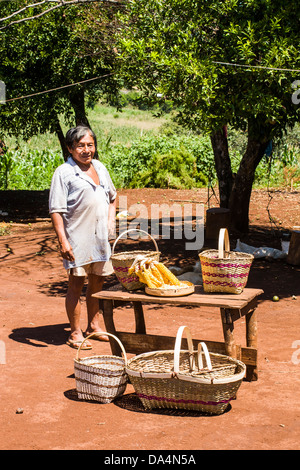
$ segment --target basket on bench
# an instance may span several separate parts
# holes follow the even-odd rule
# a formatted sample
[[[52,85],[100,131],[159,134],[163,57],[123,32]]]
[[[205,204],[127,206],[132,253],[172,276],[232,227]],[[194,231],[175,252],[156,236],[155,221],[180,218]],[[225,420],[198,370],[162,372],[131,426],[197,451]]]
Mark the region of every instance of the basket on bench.
[[[218,250],[207,250],[199,254],[202,272],[203,286],[205,292],[215,292],[240,294],[243,290],[247,283],[250,269],[254,256],[248,253],[234,252],[230,251],[229,235],[226,228],[222,228],[219,233]]]
[[[159,252],[157,244],[150,234],[142,230],[132,229],[125,231],[116,239],[112,248],[112,252],[111,259],[114,271],[119,282],[128,290],[135,290],[146,287],[139,279],[138,276],[134,273],[129,274],[128,270],[130,268],[137,256],[141,255],[154,260],[159,261],[160,252]],[[122,252],[115,254],[115,248],[117,243],[122,236],[129,232],[142,232],[149,236],[153,242],[155,246],[155,251],[134,251]]]

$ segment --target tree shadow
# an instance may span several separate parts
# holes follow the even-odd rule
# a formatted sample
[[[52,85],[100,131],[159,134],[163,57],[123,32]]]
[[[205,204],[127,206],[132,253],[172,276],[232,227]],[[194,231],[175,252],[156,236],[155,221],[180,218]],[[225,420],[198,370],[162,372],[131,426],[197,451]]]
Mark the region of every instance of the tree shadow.
[[[9,338],[17,342],[18,342],[36,347],[46,347],[49,345],[53,345],[57,346],[65,344],[66,340],[68,336],[68,332],[65,330],[69,328],[68,322],[63,324],[46,325],[35,327],[24,327],[13,329],[11,335],[10,333]]]
[[[39,285],[39,291],[44,294],[51,297],[65,297],[67,292],[68,286],[68,282],[67,280],[65,281],[61,281],[49,282],[42,284]]]

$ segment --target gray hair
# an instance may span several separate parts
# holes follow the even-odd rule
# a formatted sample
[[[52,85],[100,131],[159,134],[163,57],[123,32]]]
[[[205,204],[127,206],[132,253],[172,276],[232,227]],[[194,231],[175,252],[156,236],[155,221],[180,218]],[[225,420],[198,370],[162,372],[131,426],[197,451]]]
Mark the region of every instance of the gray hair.
[[[73,148],[75,143],[76,144],[88,133],[90,134],[94,141],[96,151],[95,154],[96,159],[97,157],[97,141],[95,133],[87,126],[83,125],[79,125],[70,129],[69,129],[66,135],[65,141],[68,148]]]

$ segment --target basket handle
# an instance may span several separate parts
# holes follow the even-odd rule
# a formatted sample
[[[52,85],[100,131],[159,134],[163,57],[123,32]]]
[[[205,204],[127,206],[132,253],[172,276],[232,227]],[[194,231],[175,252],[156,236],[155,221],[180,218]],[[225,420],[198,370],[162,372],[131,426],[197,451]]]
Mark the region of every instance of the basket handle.
[[[158,246],[156,242],[152,236],[147,232],[143,230],[137,229],[129,229],[120,234],[118,238],[115,241],[112,248],[112,256],[114,253],[115,247],[119,239],[125,234],[129,232],[142,232],[147,235],[151,238],[155,246],[157,252],[158,250]]]
[[[126,352],[123,345],[119,339],[111,333],[106,332],[102,334],[104,334],[113,338],[117,341],[122,351],[124,359],[125,365],[126,367],[127,363],[127,357]],[[93,333],[89,335],[88,335],[81,344],[77,351],[77,356],[76,358],[78,362],[79,358],[80,351],[84,343],[91,337],[99,335],[99,333]]]
[[[209,353],[206,345],[204,342],[200,342],[199,344],[198,342],[198,368],[199,370],[203,369],[203,363],[201,350],[203,349],[203,350],[205,357],[207,368],[210,370],[212,370],[212,366]]]
[[[185,332],[187,337],[188,346],[190,358],[189,357],[190,362],[190,366],[193,371],[195,368],[195,362],[191,332],[187,326],[181,326],[178,330],[176,337],[174,352],[174,370],[175,374],[179,373],[179,363],[181,346],[182,338],[183,333]]]
[[[227,228],[221,228],[219,232],[218,249],[218,254],[219,258],[224,258],[224,244],[225,246],[225,251],[230,251],[230,247],[228,231]]]

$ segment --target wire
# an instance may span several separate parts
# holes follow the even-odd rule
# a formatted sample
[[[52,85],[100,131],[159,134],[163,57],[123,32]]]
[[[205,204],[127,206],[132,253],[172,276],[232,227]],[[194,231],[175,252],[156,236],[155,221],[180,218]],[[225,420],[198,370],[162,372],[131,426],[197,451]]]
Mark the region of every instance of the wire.
[[[113,75],[113,73],[108,73],[108,74],[98,77],[96,77],[84,80],[74,83],[55,88],[43,91],[42,91],[28,95],[21,96],[14,98],[13,98],[6,100],[0,100],[0,103],[3,104],[14,101],[18,100],[32,97],[44,94],[74,86],[85,83],[97,80]]]
[[[44,94],[63,89],[74,86],[92,81],[98,80],[109,76],[114,75],[114,73],[110,73],[105,75],[85,80],[70,84],[55,88],[39,92],[6,100],[0,100],[0,104],[4,104],[10,102],[18,100],[32,97]],[[218,61],[212,61],[212,63],[219,65],[231,66],[236,67],[260,69],[279,71],[300,72],[300,69],[279,68],[262,66],[254,65],[248,65],[235,63],[231,63]]]
[[[299,69],[281,68],[270,67],[255,65],[249,65],[234,63],[223,62],[217,61],[212,61],[212,63],[220,65],[248,68],[261,69],[280,71],[299,72],[300,72],[300,70]]]

